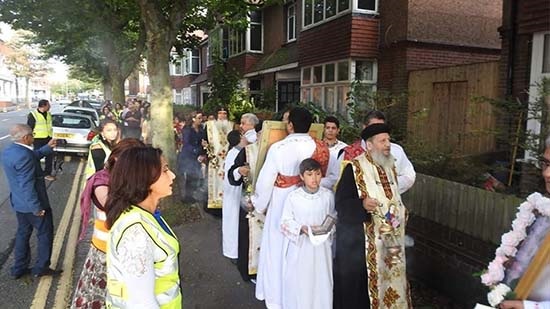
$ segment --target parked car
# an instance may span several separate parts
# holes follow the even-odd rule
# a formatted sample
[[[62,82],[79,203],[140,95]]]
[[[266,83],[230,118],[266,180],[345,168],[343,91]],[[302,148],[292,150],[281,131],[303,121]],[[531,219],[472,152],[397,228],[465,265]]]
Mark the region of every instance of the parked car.
[[[97,133],[97,126],[91,117],[82,114],[68,113],[63,112],[63,113],[52,114],[52,120],[53,138],[58,140],[57,146],[53,150],[57,152],[74,153],[88,155],[89,147],[93,138]]]
[[[72,102],[68,99],[62,98],[55,101],[55,103],[57,103],[59,105],[68,105]]]
[[[99,101],[89,100],[75,100],[67,106],[92,108],[99,112],[103,104],[103,103]]]
[[[96,126],[99,126],[99,113],[93,108],[80,107],[70,106],[71,105],[67,106],[63,109],[64,114],[65,113],[73,113],[77,114],[86,115],[90,117],[94,122]]]

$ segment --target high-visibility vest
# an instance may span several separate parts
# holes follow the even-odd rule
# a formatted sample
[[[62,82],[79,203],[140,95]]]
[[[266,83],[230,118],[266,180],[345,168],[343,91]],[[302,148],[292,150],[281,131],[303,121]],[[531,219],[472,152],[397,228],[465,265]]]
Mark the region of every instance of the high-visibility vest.
[[[94,247],[101,251],[105,253],[107,249],[107,243],[109,234],[109,231],[106,226],[106,213],[97,207],[94,207],[94,227],[91,241]]]
[[[45,117],[37,110],[33,110],[31,113],[35,119],[35,125],[33,130],[33,134],[34,138],[43,138],[52,137],[53,133],[52,124],[52,117],[50,113],[46,111],[46,117]]]
[[[105,145],[101,139],[100,140],[99,134],[94,137],[90,146],[89,149],[88,159],[87,164],[85,170],[85,175],[86,179],[89,179],[96,171],[94,162],[92,156],[91,152],[95,145],[99,145],[103,150],[105,152],[105,156],[104,163],[108,160],[109,156],[111,153],[111,149]]]
[[[129,291],[126,282],[124,282],[123,275],[126,266],[117,252],[117,248],[120,240],[126,230],[131,226],[137,224],[141,225],[147,233],[156,247],[150,254],[154,259],[155,284],[154,291],[155,296],[160,308],[167,309],[177,309],[182,308],[182,299],[178,269],[178,265],[179,243],[173,231],[170,229],[171,235],[165,231],[151,213],[136,206],[132,206],[129,211],[124,212],[115,222],[111,228],[107,245],[107,252],[106,256],[107,264],[107,281],[106,308],[128,308],[127,304],[127,300],[130,294],[141,293],[147,293],[142,290],[135,290]]]

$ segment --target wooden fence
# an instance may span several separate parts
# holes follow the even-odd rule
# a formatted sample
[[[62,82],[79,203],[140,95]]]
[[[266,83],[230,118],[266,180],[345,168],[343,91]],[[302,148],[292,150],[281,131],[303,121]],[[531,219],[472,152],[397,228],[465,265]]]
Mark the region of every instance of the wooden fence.
[[[409,98],[408,107],[409,115],[407,133],[407,137],[430,144],[449,147],[458,155],[474,155],[487,153],[496,150],[495,134],[497,115],[490,103],[475,100],[480,97],[497,98],[499,77],[498,62],[481,63],[415,71],[411,72],[409,78]]]
[[[476,238],[496,244],[500,244],[501,235],[511,229],[511,223],[522,200],[514,196],[496,193],[439,178],[421,174],[417,174],[415,185],[403,196],[403,202],[410,212],[423,218],[431,220],[450,228],[455,229]]]

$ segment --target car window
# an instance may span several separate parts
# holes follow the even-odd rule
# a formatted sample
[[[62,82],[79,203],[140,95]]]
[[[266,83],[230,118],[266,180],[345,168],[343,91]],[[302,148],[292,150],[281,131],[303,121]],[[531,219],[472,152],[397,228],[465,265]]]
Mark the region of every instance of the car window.
[[[52,119],[52,123],[54,127],[73,128],[80,128],[87,129],[91,128],[91,124],[90,120],[86,118],[66,116],[67,115],[53,115]]]
[[[79,114],[90,116],[93,120],[97,120],[96,114],[94,112],[90,111],[75,109],[65,109],[64,112],[74,113]]]

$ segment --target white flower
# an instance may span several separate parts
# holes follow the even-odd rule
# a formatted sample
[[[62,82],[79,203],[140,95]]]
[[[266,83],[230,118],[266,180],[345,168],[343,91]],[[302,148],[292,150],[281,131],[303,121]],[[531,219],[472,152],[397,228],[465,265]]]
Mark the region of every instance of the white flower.
[[[521,203],[519,207],[517,208],[519,209],[518,213],[524,211],[528,212],[532,212],[534,208],[535,203],[531,203],[527,201],[522,203]]]
[[[502,235],[501,239],[502,245],[509,246],[517,247],[518,244],[526,237],[525,232],[526,231],[517,231],[513,230],[509,232]]]
[[[550,216],[550,199],[543,197],[538,201],[538,202],[536,206],[537,210],[544,216]]]
[[[538,204],[543,198],[543,197],[539,192],[535,192],[533,193],[527,197],[526,201],[531,204],[534,205]]]
[[[517,252],[517,248],[513,246],[502,245],[501,247],[497,248],[496,253],[496,255],[506,256],[509,257],[513,257],[515,256]]]
[[[526,222],[529,225],[531,225],[534,221],[536,218],[533,212],[523,211],[521,211],[516,214],[516,218]]]
[[[495,307],[502,302],[505,298],[506,294],[507,294],[512,291],[511,290],[507,285],[503,284],[498,284],[500,285],[495,286],[488,295],[488,301],[491,306]]]
[[[512,222],[512,226],[513,230],[520,231],[525,231],[529,225],[527,221],[522,218],[517,218]]]
[[[504,278],[505,273],[504,272],[504,268],[503,264],[502,264],[497,261],[494,261],[488,264],[488,273],[491,279],[491,281],[495,282],[499,282],[503,280]]]

